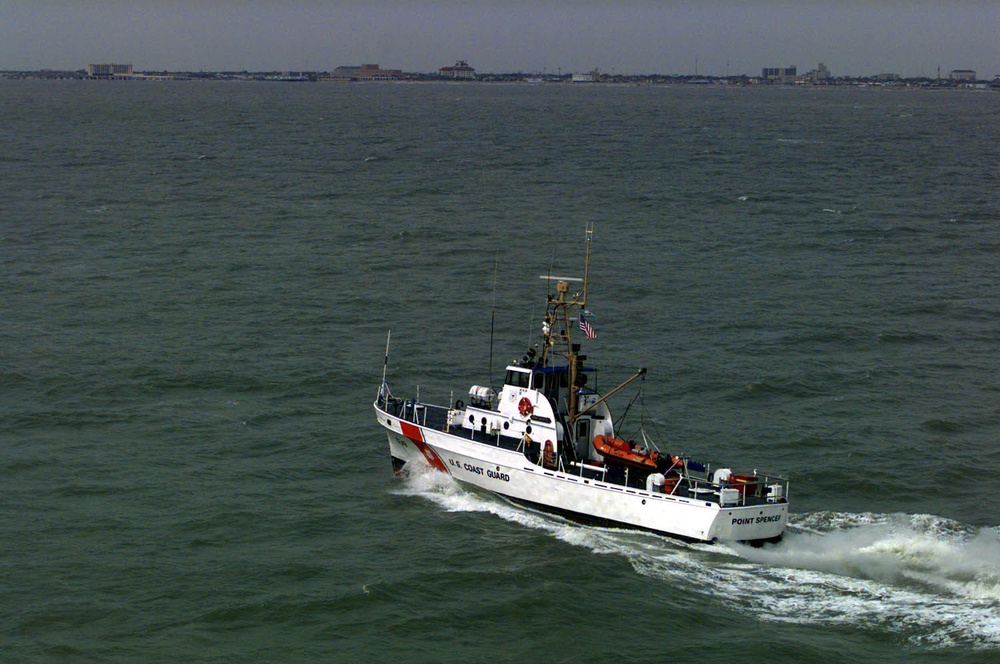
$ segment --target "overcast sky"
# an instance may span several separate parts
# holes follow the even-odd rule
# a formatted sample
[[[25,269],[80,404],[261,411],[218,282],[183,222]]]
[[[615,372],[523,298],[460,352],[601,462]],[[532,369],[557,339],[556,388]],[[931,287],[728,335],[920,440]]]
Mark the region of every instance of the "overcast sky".
[[[716,74],[759,74],[762,67],[797,66],[801,74],[824,62],[833,75],[861,76],[887,72],[908,76],[934,76],[955,69],[975,69],[981,79],[1000,74],[1000,0],[575,0],[31,0],[0,0],[0,69],[81,69],[91,63],[131,63],[138,70],[331,70],[340,65],[371,63],[412,72],[430,72],[463,58],[479,72],[581,72],[598,68],[606,73]]]

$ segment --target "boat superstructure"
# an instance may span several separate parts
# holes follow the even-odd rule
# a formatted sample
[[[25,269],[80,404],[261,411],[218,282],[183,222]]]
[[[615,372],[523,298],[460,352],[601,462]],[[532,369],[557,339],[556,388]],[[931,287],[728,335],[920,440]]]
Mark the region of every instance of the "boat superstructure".
[[[587,522],[643,529],[692,541],[777,541],[785,529],[788,513],[788,480],[777,476],[712,467],[687,457],[662,453],[644,433],[639,442],[618,438],[607,400],[647,374],[644,368],[604,395],[590,386],[592,371],[576,337],[591,338],[594,334],[586,307],[592,229],[587,228],[585,270],[582,278],[542,276],[550,284],[539,344],[530,348],[520,361],[506,367],[503,384],[499,391],[489,386],[472,385],[466,399],[444,406],[394,397],[384,377],[373,406],[379,423],[387,432],[394,472],[400,473],[406,464],[419,459],[459,480],[519,502]]]

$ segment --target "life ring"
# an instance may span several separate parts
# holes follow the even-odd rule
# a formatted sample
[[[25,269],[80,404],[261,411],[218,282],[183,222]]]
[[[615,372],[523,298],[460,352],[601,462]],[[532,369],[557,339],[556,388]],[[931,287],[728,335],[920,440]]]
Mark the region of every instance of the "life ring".
[[[527,397],[522,397],[518,404],[518,410],[522,416],[530,416],[533,412],[533,406],[530,401]]]

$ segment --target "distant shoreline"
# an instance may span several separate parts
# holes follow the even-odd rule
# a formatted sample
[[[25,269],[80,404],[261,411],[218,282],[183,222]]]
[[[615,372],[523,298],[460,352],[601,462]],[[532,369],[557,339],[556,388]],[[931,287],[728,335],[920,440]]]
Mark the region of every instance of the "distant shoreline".
[[[1000,91],[1000,78],[990,81],[960,81],[927,78],[883,80],[844,77],[826,81],[770,82],[747,76],[715,77],[672,75],[607,76],[600,80],[581,82],[572,80],[570,75],[550,77],[543,79],[523,74],[482,75],[473,80],[455,80],[433,75],[415,75],[395,80],[360,80],[340,79],[317,75],[293,76],[278,73],[178,72],[140,73],[125,77],[89,77],[84,72],[44,70],[40,71],[9,71],[0,71],[0,80],[37,80],[115,83],[174,82],[226,82],[361,85],[410,85],[414,84],[487,85],[503,84],[530,87],[667,87],[806,89],[847,89]]]

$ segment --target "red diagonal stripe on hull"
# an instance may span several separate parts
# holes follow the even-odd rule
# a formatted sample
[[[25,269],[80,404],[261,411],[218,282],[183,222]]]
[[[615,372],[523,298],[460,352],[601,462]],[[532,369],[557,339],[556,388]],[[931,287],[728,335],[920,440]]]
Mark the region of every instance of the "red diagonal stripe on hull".
[[[403,435],[416,445],[430,465],[440,471],[448,473],[448,470],[442,459],[438,456],[436,452],[428,446],[424,440],[420,428],[408,422],[399,421]]]

